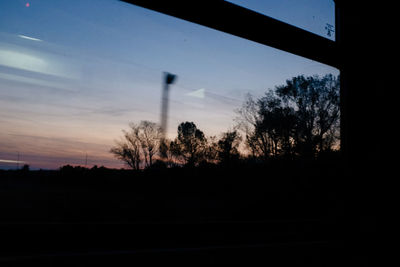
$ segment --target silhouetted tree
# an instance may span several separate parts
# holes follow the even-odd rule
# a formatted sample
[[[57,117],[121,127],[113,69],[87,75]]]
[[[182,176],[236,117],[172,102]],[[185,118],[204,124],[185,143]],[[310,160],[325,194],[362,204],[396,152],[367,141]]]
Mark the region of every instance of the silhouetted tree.
[[[246,142],[253,156],[267,158],[271,156],[296,155],[312,158],[324,151],[331,149],[338,139],[340,110],[339,105],[339,79],[330,74],[321,78],[317,76],[308,77],[300,76],[287,80],[285,85],[277,86],[275,91],[270,90],[262,97],[256,101],[249,95],[243,105],[237,112],[240,129],[246,133]]]
[[[220,162],[220,163],[225,164],[229,164],[238,159],[239,159],[239,154],[240,156],[238,149],[241,139],[240,135],[239,134],[236,130],[232,131],[229,131],[222,134],[222,138],[218,141],[218,151],[217,155]]]
[[[268,147],[265,141],[265,137],[262,132],[256,130],[258,124],[260,120],[259,115],[257,104],[256,102],[250,94],[248,94],[241,108],[236,111],[239,116],[235,119],[238,125],[238,129],[242,130],[245,135],[245,142],[253,157],[258,157],[262,156],[265,157],[268,153]]]
[[[141,143],[139,137],[139,128],[136,124],[130,123],[130,132],[123,130],[124,136],[124,140],[118,141],[116,142],[116,146],[112,147],[109,151],[116,157],[127,164],[130,167],[135,170],[140,169],[141,157],[141,152],[140,154],[141,147]]]
[[[282,106],[282,100],[270,89],[264,96],[257,101],[258,107],[258,111],[259,115],[256,127],[256,132],[265,133],[269,146],[267,152],[271,155],[275,157],[282,154],[291,155],[293,151],[294,143],[293,134],[294,136],[297,120],[294,109],[289,106]]]
[[[168,167],[172,167],[176,165],[177,165],[177,161],[179,161],[180,154],[180,150],[178,146],[175,141],[167,140],[169,139],[165,139],[161,141],[159,151],[160,156],[167,166]]]
[[[159,147],[161,138],[161,132],[160,127],[156,124],[152,122],[148,121],[141,121],[140,124],[130,123],[130,131],[123,131],[124,135],[123,140],[116,142],[116,146],[112,147],[110,151],[116,157],[124,162],[133,169],[137,170],[144,166],[145,167],[150,167],[153,163],[153,158],[155,154],[159,151]]]
[[[139,125],[139,131],[138,135],[141,145],[146,167],[150,167],[153,163],[153,159],[154,155],[158,152],[162,136],[162,132],[160,127],[156,123],[148,121],[142,121]]]
[[[299,76],[286,81],[286,85],[276,87],[276,93],[282,100],[285,107],[293,107],[296,113],[297,120],[295,138],[297,152],[302,155],[308,157],[313,157],[318,153],[331,148],[338,138],[340,110],[339,103],[339,78],[330,74],[322,77],[315,76],[309,77]]]
[[[196,165],[203,159],[205,146],[206,146],[206,139],[203,132],[199,130],[193,122],[182,122],[178,127],[178,135],[175,141],[174,146],[175,154],[179,154],[187,165],[192,166]]]
[[[218,159],[218,141],[216,136],[209,136],[206,141],[206,144],[204,154],[204,159],[209,163],[217,163]]]

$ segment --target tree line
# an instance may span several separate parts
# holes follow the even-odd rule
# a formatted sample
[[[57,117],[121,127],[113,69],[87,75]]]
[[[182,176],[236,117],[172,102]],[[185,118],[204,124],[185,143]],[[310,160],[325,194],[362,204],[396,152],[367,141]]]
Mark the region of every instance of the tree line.
[[[339,120],[340,116],[339,95],[339,77],[330,74],[322,77],[301,75],[288,80],[285,84],[269,90],[262,97],[255,99],[249,94],[241,107],[236,110],[237,115],[235,128],[219,135],[207,137],[193,122],[183,122],[178,126],[176,139],[171,140],[163,139],[160,126],[154,122],[142,121],[137,124],[133,123],[129,124],[129,131],[123,131],[123,138],[112,147],[110,151],[113,155],[124,162],[133,169],[149,168],[161,164],[168,167],[179,166],[197,166],[203,163],[229,165],[244,159],[254,159],[264,161],[273,158],[280,158],[291,159],[300,158],[315,159],[339,149]]]

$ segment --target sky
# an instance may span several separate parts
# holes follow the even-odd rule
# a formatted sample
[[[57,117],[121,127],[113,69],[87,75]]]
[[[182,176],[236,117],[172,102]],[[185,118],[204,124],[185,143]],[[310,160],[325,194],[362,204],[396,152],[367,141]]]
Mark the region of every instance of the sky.
[[[28,163],[32,169],[55,169],[66,164],[91,166],[95,165],[120,168],[125,166],[110,154],[109,150],[122,135],[122,129],[128,129],[128,123],[144,120],[160,122],[161,95],[163,72],[167,71],[177,75],[177,82],[171,85],[167,136],[174,138],[178,124],[184,121],[192,121],[207,135],[218,135],[234,127],[235,110],[240,107],[246,94],[250,93],[256,97],[263,95],[266,91],[297,75],[322,75],[330,73],[338,75],[338,69],[263,45],[169,16],[115,0],[82,0],[78,1],[56,0],[0,0],[0,168],[14,168]],[[255,1],[230,1],[331,39],[325,29],[326,23],[334,24],[333,1],[309,0]]]

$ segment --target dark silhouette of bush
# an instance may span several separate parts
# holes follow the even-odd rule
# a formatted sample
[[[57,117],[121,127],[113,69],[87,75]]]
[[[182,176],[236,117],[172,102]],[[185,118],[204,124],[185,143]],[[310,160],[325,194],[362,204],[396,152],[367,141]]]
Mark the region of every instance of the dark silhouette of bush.
[[[226,165],[230,165],[236,162],[240,159],[240,154],[238,149],[241,139],[240,135],[239,135],[238,131],[234,130],[235,131],[230,131],[223,133],[223,134],[220,140],[219,140],[217,144],[218,146],[218,150],[217,154],[218,158],[220,164]]]
[[[28,164],[24,164],[22,168],[21,169],[22,172],[28,172],[30,170],[30,166]]]

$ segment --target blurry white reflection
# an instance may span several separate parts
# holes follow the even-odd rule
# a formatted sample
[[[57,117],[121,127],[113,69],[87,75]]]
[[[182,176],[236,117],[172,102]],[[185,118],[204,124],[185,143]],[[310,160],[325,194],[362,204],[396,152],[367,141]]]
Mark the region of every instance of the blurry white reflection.
[[[0,42],[0,66],[11,68],[16,70],[20,70],[62,77],[73,79],[78,79],[80,76],[76,64],[75,64],[65,56],[60,56],[53,53],[43,52],[33,49],[29,49],[16,45],[4,44],[3,46]]]
[[[205,89],[203,88],[200,89],[186,94],[188,96],[190,96],[203,99],[205,96]]]
[[[23,35],[18,35],[19,37],[25,39],[33,41],[38,41],[40,42],[43,41],[37,38],[32,37]]]
[[[6,50],[0,50],[0,59],[1,65],[3,65],[9,67],[26,70],[38,72],[47,72],[46,70],[48,69],[48,65],[45,60],[36,56],[23,53],[22,52]]]
[[[4,163],[19,164],[24,164],[25,162],[23,161],[9,160],[0,159],[0,163]]]

